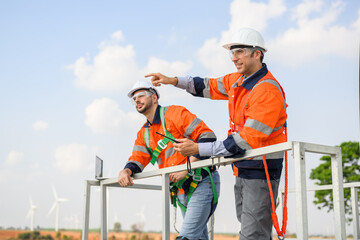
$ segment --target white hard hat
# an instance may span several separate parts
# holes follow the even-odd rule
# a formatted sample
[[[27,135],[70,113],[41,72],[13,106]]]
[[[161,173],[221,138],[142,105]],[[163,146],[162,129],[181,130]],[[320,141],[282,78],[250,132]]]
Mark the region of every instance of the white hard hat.
[[[230,43],[223,45],[223,47],[229,50],[233,46],[237,45],[241,45],[262,48],[266,53],[267,49],[265,47],[265,43],[263,38],[260,33],[253,29],[247,28],[241,28],[233,35],[231,40]]]
[[[128,93],[128,97],[131,98],[133,95],[133,93],[139,90],[144,89],[149,90],[151,92],[155,93],[159,99],[160,96],[158,92],[155,88],[150,81],[146,80],[139,80],[133,85],[132,90]]]

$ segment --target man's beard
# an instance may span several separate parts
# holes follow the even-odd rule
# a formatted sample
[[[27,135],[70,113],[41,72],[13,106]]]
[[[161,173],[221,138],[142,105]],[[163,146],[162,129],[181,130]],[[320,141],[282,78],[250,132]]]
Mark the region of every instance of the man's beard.
[[[151,106],[151,103],[147,102],[145,102],[142,107],[141,109],[136,108],[137,111],[142,114],[149,110]]]

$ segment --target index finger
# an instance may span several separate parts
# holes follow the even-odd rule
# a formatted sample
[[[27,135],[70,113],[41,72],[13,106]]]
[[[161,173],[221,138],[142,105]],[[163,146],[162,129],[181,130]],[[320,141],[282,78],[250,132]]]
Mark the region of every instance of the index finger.
[[[178,142],[182,143],[186,141],[188,139],[186,138],[179,138],[181,139],[178,138],[174,139]]]
[[[151,73],[144,76],[147,77],[154,76],[152,77],[159,75],[156,73]]]

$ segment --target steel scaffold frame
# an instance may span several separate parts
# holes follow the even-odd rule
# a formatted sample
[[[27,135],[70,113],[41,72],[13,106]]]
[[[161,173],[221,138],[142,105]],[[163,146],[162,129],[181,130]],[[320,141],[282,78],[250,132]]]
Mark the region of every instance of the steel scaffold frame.
[[[337,147],[293,141],[246,151],[242,157],[238,158],[230,158],[216,157],[192,163],[191,165],[192,169],[208,166],[226,166],[233,162],[277,152],[291,151],[292,153],[295,166],[295,184],[296,204],[297,212],[296,216],[297,235],[299,239],[308,239],[307,193],[305,171],[305,152],[308,152],[331,155],[332,179],[332,185],[334,202],[335,234],[336,240],[346,239],[345,224],[345,214],[343,202],[344,200],[343,186],[342,165],[341,149]],[[187,170],[186,164],[182,165],[155,170],[139,173],[134,175],[134,180],[158,176],[161,176],[162,180],[161,186],[154,185],[138,184],[128,188],[135,188],[155,190],[162,190],[162,239],[170,240],[169,179],[169,173]],[[83,229],[82,240],[88,240],[90,201],[90,190],[91,186],[100,186],[101,192],[101,240],[107,240],[106,203],[106,187],[120,187],[117,182],[117,178],[108,178],[99,181],[87,180],[85,182]]]

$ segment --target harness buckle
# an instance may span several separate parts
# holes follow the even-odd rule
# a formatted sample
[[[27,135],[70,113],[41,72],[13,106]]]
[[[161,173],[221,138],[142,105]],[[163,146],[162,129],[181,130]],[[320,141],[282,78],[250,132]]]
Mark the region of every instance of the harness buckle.
[[[163,140],[159,140],[158,142],[158,146],[162,149],[164,150],[167,146],[167,144],[165,144],[161,141]]]
[[[202,176],[200,175],[196,175],[192,174],[194,175],[192,176],[194,181],[198,181],[198,182],[202,181]]]

